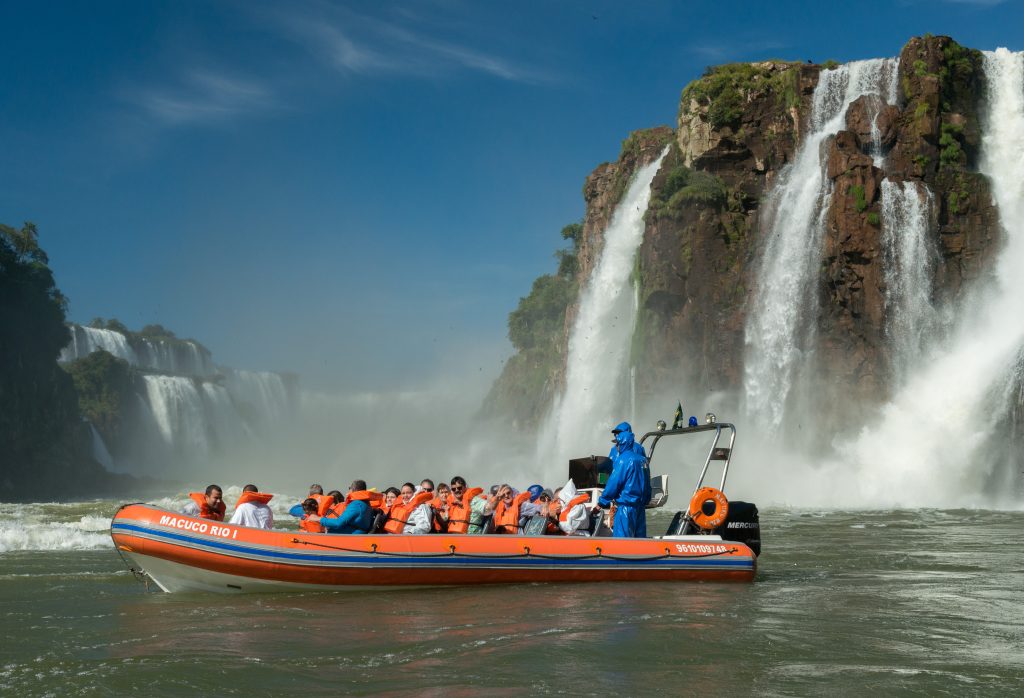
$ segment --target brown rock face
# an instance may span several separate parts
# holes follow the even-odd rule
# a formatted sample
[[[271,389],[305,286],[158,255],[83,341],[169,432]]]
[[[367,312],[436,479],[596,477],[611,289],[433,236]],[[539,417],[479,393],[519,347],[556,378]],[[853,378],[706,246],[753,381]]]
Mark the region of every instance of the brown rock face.
[[[855,134],[860,149],[866,153],[877,147],[884,153],[888,152],[895,143],[897,134],[896,121],[900,115],[899,108],[885,104],[880,96],[872,94],[859,97],[849,107],[846,116],[846,129]]]
[[[954,303],[971,281],[988,273],[1000,241],[998,218],[985,177],[976,172],[981,138],[979,111],[984,85],[980,53],[961,47],[948,37],[913,38],[901,51],[898,104],[888,105],[872,94],[853,101],[844,117],[846,128],[822,144],[823,169],[832,190],[825,203],[820,274],[816,280],[815,371],[818,402],[840,424],[847,419],[859,423],[856,412],[886,399],[891,385],[892,343],[886,335],[886,243],[881,183],[913,181],[930,202],[931,242],[938,254],[931,291],[935,304]],[[641,395],[674,385],[702,391],[742,389],[746,318],[767,231],[760,230],[761,202],[769,201],[777,175],[793,158],[804,135],[821,66],[769,62],[721,66],[684,89],[673,147],[654,180],[646,230],[637,258],[641,299],[631,360],[637,367],[637,388]],[[587,209],[580,252],[580,280],[588,278],[603,244],[603,232],[632,172],[658,156],[671,131],[658,129],[631,135],[618,162],[599,166],[585,182]]]

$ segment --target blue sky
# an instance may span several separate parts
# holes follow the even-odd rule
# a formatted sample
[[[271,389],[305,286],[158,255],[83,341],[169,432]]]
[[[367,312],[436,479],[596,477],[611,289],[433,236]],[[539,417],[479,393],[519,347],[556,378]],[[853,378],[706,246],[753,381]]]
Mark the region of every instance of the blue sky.
[[[807,3],[639,2],[131,2],[7,2],[0,4],[0,202],[0,223],[35,222],[75,321],[115,316],[134,328],[154,322],[205,342],[219,362],[245,368],[298,370],[309,387],[348,390],[414,386],[441,374],[494,374],[509,351],[505,319],[537,275],[552,271],[561,227],[582,217],[582,180],[598,163],[616,158],[622,140],[634,129],[674,123],[680,90],[709,64],[770,58],[850,60],[896,54],[910,36],[945,33],[974,48],[1023,48],[1024,7],[1017,1]]]

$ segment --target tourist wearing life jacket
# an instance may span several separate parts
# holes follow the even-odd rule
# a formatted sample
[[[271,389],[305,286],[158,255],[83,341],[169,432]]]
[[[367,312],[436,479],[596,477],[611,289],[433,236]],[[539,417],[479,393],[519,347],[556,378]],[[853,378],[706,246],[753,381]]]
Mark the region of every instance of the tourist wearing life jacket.
[[[326,530],[320,523],[320,518],[318,514],[319,504],[314,498],[308,498],[301,505],[303,509],[304,513],[299,525],[301,530],[311,533],[322,533]]]
[[[242,526],[265,529],[269,530],[273,528],[273,513],[268,505],[272,498],[272,494],[259,493],[258,488],[252,484],[248,484],[244,487],[241,495],[236,503],[234,512],[229,523]]]
[[[448,533],[461,534],[480,532],[483,510],[486,505],[486,499],[479,496],[483,492],[482,488],[467,489],[466,481],[460,476],[454,476],[451,481],[451,497],[448,509]]]
[[[613,502],[618,505],[614,520],[613,533],[614,537],[646,537],[646,518],[645,507],[651,498],[650,472],[647,458],[634,448],[635,444],[633,432],[619,429],[624,423],[612,430],[616,441],[617,454],[613,471],[593,511],[610,507]]]
[[[499,534],[509,534],[514,535],[520,533],[520,514],[522,505],[530,499],[532,494],[529,490],[518,494],[507,484],[503,484],[496,494],[494,508],[494,533]]]
[[[434,533],[442,533],[447,532],[449,520],[449,508],[451,501],[451,489],[446,483],[442,482],[435,488],[434,497],[431,501],[432,529]]]
[[[578,494],[574,483],[571,479],[559,492],[557,502],[557,525],[560,532],[569,535],[582,535],[586,532],[579,529],[586,529],[589,521],[589,512],[586,505],[590,503],[591,496],[586,493]]]
[[[319,522],[329,533],[352,534],[363,534],[370,533],[373,525],[373,516],[372,509],[374,504],[379,504],[383,502],[383,495],[368,491],[365,480],[358,479],[353,481],[349,488],[349,492],[344,501],[335,506],[327,516],[320,517]]]
[[[183,508],[183,513],[190,516],[218,521],[223,521],[226,510],[226,506],[223,501],[223,491],[218,485],[212,484],[206,488],[204,493],[193,492],[189,494],[190,500]]]
[[[332,496],[324,494],[322,486],[318,484],[312,484],[309,489],[309,497],[318,503],[318,509],[317,514],[320,516],[327,514],[331,507],[335,505],[335,500]],[[292,506],[289,511],[289,515],[300,518],[304,515],[304,502]]]
[[[389,487],[384,490],[384,499],[380,509],[386,514],[390,513],[391,508],[396,501],[400,501],[401,497],[400,489],[393,487]]]
[[[384,528],[385,532],[396,534],[429,534],[432,529],[432,510],[429,503],[433,498],[433,493],[416,489],[412,483],[406,482],[401,489],[401,498],[395,501],[391,507],[388,520]]]

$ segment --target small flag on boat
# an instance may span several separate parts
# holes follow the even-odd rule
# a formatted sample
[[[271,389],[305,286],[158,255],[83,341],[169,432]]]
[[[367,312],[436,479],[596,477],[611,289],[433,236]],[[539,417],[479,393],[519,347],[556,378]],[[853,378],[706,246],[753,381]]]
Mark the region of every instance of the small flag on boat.
[[[677,408],[674,415],[674,420],[672,424],[672,430],[678,429],[683,427],[683,411],[681,406],[681,402],[677,402]]]

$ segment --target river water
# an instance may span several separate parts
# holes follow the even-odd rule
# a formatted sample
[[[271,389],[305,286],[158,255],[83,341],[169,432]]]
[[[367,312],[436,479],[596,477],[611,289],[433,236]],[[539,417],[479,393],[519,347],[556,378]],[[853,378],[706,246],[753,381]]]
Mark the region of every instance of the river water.
[[[1024,559],[1020,542],[1024,513],[977,510],[830,511],[762,511],[764,549],[755,583],[535,585],[367,592],[225,596],[163,593],[142,585],[128,572],[110,542],[106,527],[118,503],[99,501],[78,504],[0,505],[0,694],[61,695],[301,694],[464,695],[542,693],[592,694],[817,695],[883,691],[889,694],[1022,694],[1024,688]],[[670,518],[662,511],[651,515],[650,527],[658,531]]]

